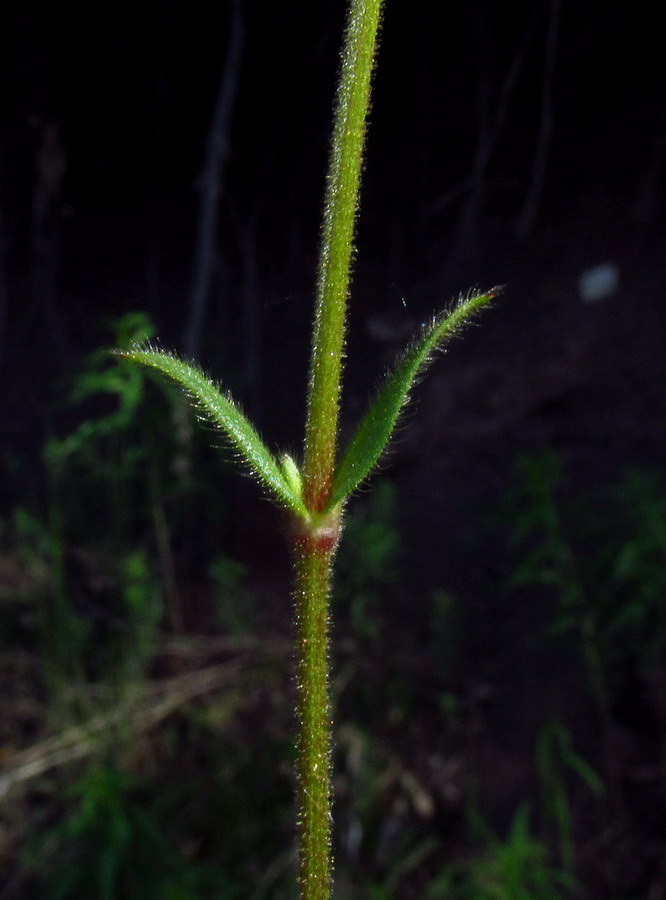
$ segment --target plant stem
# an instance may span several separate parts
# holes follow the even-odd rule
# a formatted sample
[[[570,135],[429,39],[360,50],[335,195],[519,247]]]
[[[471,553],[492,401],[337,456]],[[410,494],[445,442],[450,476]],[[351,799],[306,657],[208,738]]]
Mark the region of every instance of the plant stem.
[[[340,508],[323,515],[331,493],[335,463],[346,308],[370,86],[382,0],[351,0],[338,92],[325,202],[308,398],[303,469],[303,499],[310,518],[294,516],[291,543],[296,577],[295,600],[297,631],[297,747],[299,871],[301,900],[328,900],[331,895],[332,870],[331,849],[331,721],[328,666],[328,627],[331,568],[340,533]]]
[[[326,191],[309,387],[303,474],[305,503],[310,510],[323,510],[330,493],[335,459],[346,308],[355,222],[358,199],[370,85],[382,0],[352,0],[343,52]]]
[[[339,522],[333,521],[315,533],[305,531],[293,539],[293,555],[296,577],[295,597],[297,623],[297,725],[298,729],[297,764],[298,785],[297,796],[298,809],[299,877],[302,900],[327,900],[330,896],[332,870],[331,851],[331,818],[330,737],[331,719],[328,670],[328,627],[331,566],[339,534]]]

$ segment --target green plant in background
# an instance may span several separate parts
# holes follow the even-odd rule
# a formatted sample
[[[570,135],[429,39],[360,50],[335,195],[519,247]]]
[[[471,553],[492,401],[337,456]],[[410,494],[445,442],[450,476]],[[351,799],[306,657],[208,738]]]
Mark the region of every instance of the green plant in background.
[[[177,389],[151,373],[118,359],[110,366],[107,352],[90,353],[68,392],[66,409],[87,412],[86,420],[63,438],[49,437],[44,450],[47,478],[49,547],[51,579],[51,630],[47,655],[53,655],[60,646],[61,672],[71,674],[72,665],[84,653],[77,654],[72,636],[83,628],[84,619],[98,619],[97,633],[88,630],[87,640],[96,639],[96,658],[106,672],[135,679],[141,676],[156,642],[159,626],[165,616],[172,631],[178,632],[182,626],[181,600],[175,570],[172,529],[169,525],[197,492],[198,486],[189,473],[193,447],[187,435],[190,425],[182,416],[182,398]],[[81,568],[100,585],[99,612],[79,618],[72,611],[71,586],[65,559],[65,547],[75,554]],[[109,323],[119,345],[126,348],[153,335],[154,327],[144,312],[129,313]],[[172,440],[165,441],[162,431],[165,415],[173,421]],[[157,566],[149,564],[149,547],[155,547]],[[155,382],[157,393],[151,393],[151,382]]]
[[[604,788],[596,772],[573,748],[571,734],[562,723],[554,721],[541,728],[537,743],[537,765],[539,780],[538,833],[534,833],[530,823],[530,813],[528,805],[520,805],[505,838],[501,838],[487,824],[475,806],[470,804],[467,814],[470,843],[481,846],[480,852],[465,860],[450,863],[430,884],[424,895],[428,900],[554,900],[581,894],[574,873],[574,851],[572,813],[569,795],[568,776],[573,774],[597,797],[603,796]]]
[[[155,373],[101,351],[89,355],[68,386],[65,398],[56,410],[58,430],[65,434],[57,438],[55,424],[43,450],[44,480],[31,479],[32,500],[22,501],[0,525],[0,639],[9,646],[26,644],[39,646],[42,676],[50,693],[49,716],[60,721],[81,714],[80,702],[90,698],[85,683],[111,679],[120,690],[143,677],[153,657],[163,622],[173,634],[182,628],[182,599],[176,575],[174,544],[186,559],[194,499],[198,499],[197,521],[219,523],[224,510],[224,496],[217,496],[215,506],[206,503],[202,477],[193,473],[194,462],[206,473],[198,445],[188,437],[192,424],[180,391]],[[119,346],[126,347],[153,334],[153,325],[144,313],[130,313],[108,323]],[[14,464],[16,482],[25,477],[18,459]],[[164,418],[174,423],[167,440],[164,435]],[[75,427],[66,428],[73,417],[85,420]]]
[[[441,860],[448,850],[441,838],[433,837],[429,820],[434,808],[434,799],[401,759],[380,745],[366,732],[346,723],[340,731],[339,748],[343,755],[340,767],[343,790],[341,805],[341,851],[347,871],[358,880],[343,887],[340,897],[390,899],[399,895],[400,888],[415,889],[409,878],[420,866],[435,872],[417,894],[430,900],[556,900],[581,895],[574,873],[573,813],[571,800],[572,776],[597,798],[605,791],[595,771],[573,748],[571,733],[562,723],[553,720],[541,729],[537,743],[537,765],[539,780],[539,803],[532,817],[526,804],[519,807],[505,835],[501,836],[489,826],[471,796],[466,811],[467,841],[472,849],[466,857],[454,859],[441,868]]]
[[[14,560],[6,572],[0,571],[0,650],[13,646],[36,646],[41,664],[41,676],[51,696],[44,710],[50,718],[63,712],[65,682],[79,682],[83,677],[85,652],[91,637],[91,625],[76,613],[68,588],[63,510],[50,498],[46,513],[19,504],[5,522],[0,522],[0,558],[6,546],[12,550],[5,558]]]
[[[49,550],[51,582],[41,629],[46,636],[45,659],[52,660],[56,686],[59,678],[83,678],[82,659],[92,634],[90,623],[76,613],[73,607],[65,555],[67,543],[76,543],[81,557],[85,555],[97,522],[107,530],[97,535],[112,547],[108,581],[120,586],[119,595],[126,614],[125,643],[138,640],[138,653],[133,652],[128,659],[146,661],[145,647],[148,623],[157,624],[162,613],[160,592],[149,570],[145,554],[135,550],[125,550],[132,544],[129,518],[134,507],[129,494],[141,468],[147,464],[145,441],[136,442],[136,434],[145,391],[145,379],[130,367],[109,366],[106,354],[92,353],[75,379],[67,397],[68,408],[77,408],[109,396],[113,398],[113,409],[90,416],[72,432],[62,439],[50,437],[44,448],[47,478]],[[142,313],[131,313],[110,324],[116,338],[124,346],[153,334],[152,325]],[[97,646],[96,659],[108,661],[107,646]],[[111,655],[126,657],[116,647]],[[156,456],[148,465],[158,465]]]
[[[118,352],[121,357],[154,368],[180,385],[205,417],[222,430],[241,462],[287,514],[294,570],[297,635],[297,712],[298,834],[301,900],[327,900],[331,891],[331,840],[330,719],[328,660],[329,596],[332,564],[340,538],[343,510],[348,497],[365,481],[382,455],[413,384],[437,350],[495,295],[495,291],[473,293],[461,299],[453,308],[432,319],[384,379],[344,453],[338,458],[337,438],[347,298],[371,78],[382,0],[352,0],[343,50],[325,202],[302,463],[288,453],[276,458],[234,401],[195,366],[149,345]]]
[[[567,873],[552,867],[548,861],[548,851],[545,845],[531,834],[528,806],[521,806],[514,817],[508,836],[502,841],[475,811],[470,813],[471,832],[485,845],[482,854],[466,861],[448,866],[429,886],[424,896],[428,900],[537,900],[561,900],[564,891],[575,890],[575,882]]]
[[[341,548],[338,564],[338,573],[335,598],[348,609],[352,631],[355,637],[361,639],[374,639],[378,636],[379,624],[378,608],[380,599],[380,587],[394,583],[398,576],[399,534],[394,522],[395,514],[395,489],[389,481],[382,481],[376,488],[366,504],[349,515],[345,523],[346,539]]]
[[[631,470],[625,473],[619,485],[611,493],[619,512],[618,539],[601,541],[599,555],[592,575],[600,586],[604,606],[608,611],[604,624],[605,641],[637,653],[637,665],[646,668],[663,665],[666,646],[666,525],[666,485],[661,473]]]
[[[255,612],[253,599],[246,585],[247,568],[244,564],[230,556],[223,554],[216,557],[209,567],[209,576],[215,585],[216,613],[216,621],[227,632],[233,635],[239,635],[251,632]]]
[[[124,639],[120,642],[118,668],[122,680],[137,681],[144,676],[147,668],[155,652],[160,623],[163,615],[163,606],[159,588],[149,563],[145,549],[141,548],[130,552],[119,559],[118,564],[122,597],[122,604],[125,614]]]
[[[42,881],[40,895],[51,900],[114,900],[121,896],[130,900],[197,900],[211,880],[205,868],[188,862],[167,837],[165,824],[173,815],[178,799],[163,793],[152,797],[137,779],[106,764],[95,764],[88,767],[81,776],[67,791],[67,799],[72,806],[69,813],[42,836],[38,845],[31,848],[32,866]],[[215,878],[215,900],[235,900],[244,894],[231,881],[226,885],[219,870]]]
[[[666,487],[660,474],[632,471],[624,473],[618,483],[563,504],[557,496],[563,480],[562,464],[554,452],[548,451],[519,461],[520,483],[507,502],[511,519],[510,544],[522,553],[506,585],[509,590],[539,584],[554,590],[557,604],[546,635],[577,634],[589,684],[600,722],[609,800],[619,815],[624,803],[621,774],[612,739],[612,709],[615,685],[610,673],[618,668],[638,675],[663,666],[666,644],[666,615],[663,599],[666,588]],[[666,748],[666,734],[661,731],[660,740]]]
[[[566,780],[569,773],[575,773],[590,792],[601,799],[606,791],[599,777],[586,760],[573,749],[571,732],[560,722],[554,721],[543,727],[539,733],[537,745],[537,760],[540,788],[540,812],[543,823],[552,829],[558,849],[562,869],[569,879],[574,879],[574,848],[572,814]]]
[[[120,548],[134,548],[138,509],[147,510],[160,567],[161,584],[169,623],[173,630],[179,630],[181,615],[166,509],[176,493],[192,492],[194,486],[188,481],[185,460],[187,438],[177,421],[183,402],[175,388],[122,361],[110,367],[107,353],[99,352],[90,355],[75,379],[67,401],[70,408],[92,408],[93,412],[72,432],[62,439],[50,438],[45,449],[52,518],[75,539],[77,527],[85,529],[85,538],[89,540],[91,524],[100,521],[99,539],[103,546],[111,545],[114,556]],[[119,347],[128,348],[138,340],[146,340],[154,334],[154,326],[143,312],[127,314],[109,324]],[[165,414],[173,420],[175,439],[166,443],[159,429]],[[158,384],[161,403],[147,403],[149,380]],[[75,508],[66,500],[75,490],[77,497]]]
[[[340,730],[338,745],[340,757],[339,775],[342,798],[339,802],[341,830],[340,849],[341,865],[349,882],[339,886],[339,897],[380,900],[388,900],[397,896],[402,885],[427,858],[440,851],[439,842],[429,832],[430,818],[434,809],[434,800],[428,790],[400,756],[383,745],[365,729],[346,723]]]
[[[510,590],[527,585],[542,584],[556,591],[558,606],[549,629],[551,636],[573,629],[577,632],[593,699],[600,722],[606,771],[609,780],[611,797],[617,805],[621,805],[621,779],[612,740],[611,692],[608,682],[606,657],[602,637],[601,607],[596,596],[588,589],[580,560],[570,540],[564,519],[556,499],[556,490],[561,478],[561,469],[558,457],[553,452],[547,451],[535,456],[522,458],[518,463],[523,482],[508,503],[515,513],[510,539],[511,546],[529,548],[505,586]]]

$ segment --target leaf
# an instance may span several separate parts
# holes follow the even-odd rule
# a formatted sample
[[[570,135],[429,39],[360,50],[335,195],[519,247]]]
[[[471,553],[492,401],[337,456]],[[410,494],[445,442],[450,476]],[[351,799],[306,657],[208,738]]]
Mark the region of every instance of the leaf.
[[[499,287],[484,293],[474,293],[463,298],[451,309],[434,318],[423,330],[421,336],[410,345],[399,360],[396,366],[385,378],[376,396],[358,427],[338,466],[335,474],[329,509],[343,501],[365,480],[377,463],[388,443],[402,408],[409,399],[409,393],[419,376],[445,341],[457,333],[480,308],[492,300],[499,293]]]
[[[201,369],[180,359],[173,354],[147,346],[143,348],[138,346],[128,351],[122,350],[114,351],[115,355],[137,362],[157,370],[179,385],[203,415],[225,434],[229,442],[242,460],[282,506],[290,509],[302,517],[307,517],[308,513],[296,489],[296,483],[293,476],[288,479],[280,465],[265,445],[254,427],[229,395],[223,393]]]
[[[290,455],[285,453],[280,460],[283,474],[288,484],[292,490],[299,498],[302,497],[302,478],[300,470],[296,462]]]

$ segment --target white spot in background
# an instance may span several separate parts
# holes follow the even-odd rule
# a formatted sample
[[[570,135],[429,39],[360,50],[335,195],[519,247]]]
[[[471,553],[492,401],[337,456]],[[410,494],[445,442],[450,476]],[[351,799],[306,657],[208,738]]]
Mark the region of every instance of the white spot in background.
[[[619,269],[614,263],[606,262],[588,269],[581,274],[578,281],[578,289],[581,300],[586,303],[594,303],[603,300],[612,295],[619,289]]]

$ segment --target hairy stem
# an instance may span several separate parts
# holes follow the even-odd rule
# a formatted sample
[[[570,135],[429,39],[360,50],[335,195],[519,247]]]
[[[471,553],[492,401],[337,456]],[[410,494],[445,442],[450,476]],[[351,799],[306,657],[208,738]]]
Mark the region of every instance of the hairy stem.
[[[292,549],[296,575],[297,655],[297,671],[296,675],[298,740],[297,751],[299,862],[300,900],[327,900],[330,896],[332,871],[331,850],[331,825],[330,732],[331,718],[328,670],[328,616],[331,566],[339,534],[339,519],[330,517],[316,529],[307,528],[294,537]]]
[[[352,0],[344,44],[326,192],[308,398],[303,469],[303,500],[308,516],[293,516],[292,548],[296,577],[295,600],[297,631],[297,719],[298,833],[300,900],[330,900],[332,875],[331,844],[331,718],[329,692],[328,626],[331,567],[340,532],[340,505],[323,515],[330,498],[334,475],[346,308],[370,86],[382,0]]]
[[[317,289],[317,298],[308,397],[304,467],[304,500],[309,509],[319,511],[325,508],[330,493],[335,459],[346,308],[355,223],[372,71],[382,0],[352,0],[342,59],[326,192]]]

